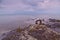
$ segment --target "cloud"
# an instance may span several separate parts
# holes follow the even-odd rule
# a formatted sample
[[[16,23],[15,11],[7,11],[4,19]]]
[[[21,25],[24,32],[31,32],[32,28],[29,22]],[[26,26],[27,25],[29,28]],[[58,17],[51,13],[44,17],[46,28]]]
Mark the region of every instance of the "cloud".
[[[22,10],[27,9],[31,9],[29,10],[34,9],[35,6],[35,9],[41,9],[41,8],[45,9],[52,8],[60,6],[60,4],[59,0],[3,0],[2,5],[1,6],[6,8],[7,9],[19,9],[17,10],[22,9],[20,10],[24,9]]]
[[[32,7],[30,5],[24,4],[25,3],[20,0],[6,0],[2,2],[1,7],[2,8],[3,6],[4,9],[11,10],[30,10],[28,11],[32,10],[33,11]]]
[[[41,10],[39,11],[44,10],[42,11],[46,10],[44,11],[48,10],[46,11],[50,10],[48,11],[54,10],[58,10],[59,9],[60,11],[59,7],[60,9],[60,0],[0,0],[0,10],[4,10],[8,11],[9,10],[10,11],[15,10],[13,12],[18,10],[27,11],[36,11]]]

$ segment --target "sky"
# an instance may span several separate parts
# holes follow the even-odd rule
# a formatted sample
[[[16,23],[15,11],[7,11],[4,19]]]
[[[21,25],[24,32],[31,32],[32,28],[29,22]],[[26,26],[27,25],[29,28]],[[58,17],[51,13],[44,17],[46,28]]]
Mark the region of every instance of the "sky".
[[[33,15],[38,14],[46,14],[44,13],[51,14],[59,14],[60,12],[60,0],[0,0],[0,15],[2,15],[9,14],[7,15],[14,14],[25,14],[23,15],[27,14],[31,15],[30,14],[32,15],[33,13]]]

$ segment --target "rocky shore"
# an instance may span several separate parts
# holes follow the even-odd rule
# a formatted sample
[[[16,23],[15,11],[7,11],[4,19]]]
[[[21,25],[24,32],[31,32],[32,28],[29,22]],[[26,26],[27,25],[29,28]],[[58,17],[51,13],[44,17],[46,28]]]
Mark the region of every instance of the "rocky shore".
[[[41,20],[39,20],[35,22],[37,24],[32,24],[27,27],[21,28],[19,27],[10,31],[10,32],[5,33],[1,36],[4,37],[0,40],[60,40],[60,32],[55,31],[51,29],[52,27],[51,28],[48,24],[48,27],[45,23],[44,25]]]
[[[1,40],[60,40],[60,33],[57,32],[52,30],[44,25],[39,25],[35,24],[33,25],[29,25],[29,27],[26,27],[22,29],[20,27],[16,29],[11,31],[4,35],[2,36],[6,36]]]

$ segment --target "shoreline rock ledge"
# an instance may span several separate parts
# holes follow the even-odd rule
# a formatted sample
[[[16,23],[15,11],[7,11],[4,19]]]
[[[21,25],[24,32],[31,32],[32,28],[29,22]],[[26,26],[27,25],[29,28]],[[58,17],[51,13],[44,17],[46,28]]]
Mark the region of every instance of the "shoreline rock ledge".
[[[2,36],[3,38],[0,40],[60,40],[60,33],[57,32],[52,30],[44,25],[41,25],[36,24],[32,25],[27,26],[29,27],[21,28],[20,27],[18,28],[13,30]]]

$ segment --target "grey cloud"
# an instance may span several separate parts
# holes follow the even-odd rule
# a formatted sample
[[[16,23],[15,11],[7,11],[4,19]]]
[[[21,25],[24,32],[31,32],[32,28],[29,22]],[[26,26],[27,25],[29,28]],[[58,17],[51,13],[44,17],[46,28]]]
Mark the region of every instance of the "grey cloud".
[[[0,2],[2,2],[3,6],[1,6],[0,8],[3,8],[4,7],[8,8],[8,9],[11,9],[14,8],[16,10],[18,8],[19,11],[21,9],[21,6],[23,8],[23,11],[25,9],[26,10],[26,9],[29,9],[29,10],[32,9],[32,10],[42,10],[42,7],[44,11],[44,7],[46,9],[48,8],[49,9],[49,7],[53,7],[54,8],[54,6],[53,5],[55,5],[54,3],[54,1],[56,1],[57,3],[60,2],[60,0],[0,0]],[[45,1],[50,1],[46,3],[44,3]],[[57,6],[60,6],[56,4]],[[51,4],[50,4],[51,1]],[[54,4],[52,5],[52,4]],[[29,8],[31,8],[29,9]],[[60,8],[60,7],[59,8]]]
[[[0,4],[2,1],[3,0],[0,0]]]
[[[37,6],[37,3],[40,2],[44,2],[44,0],[22,0],[23,3],[33,6]]]

